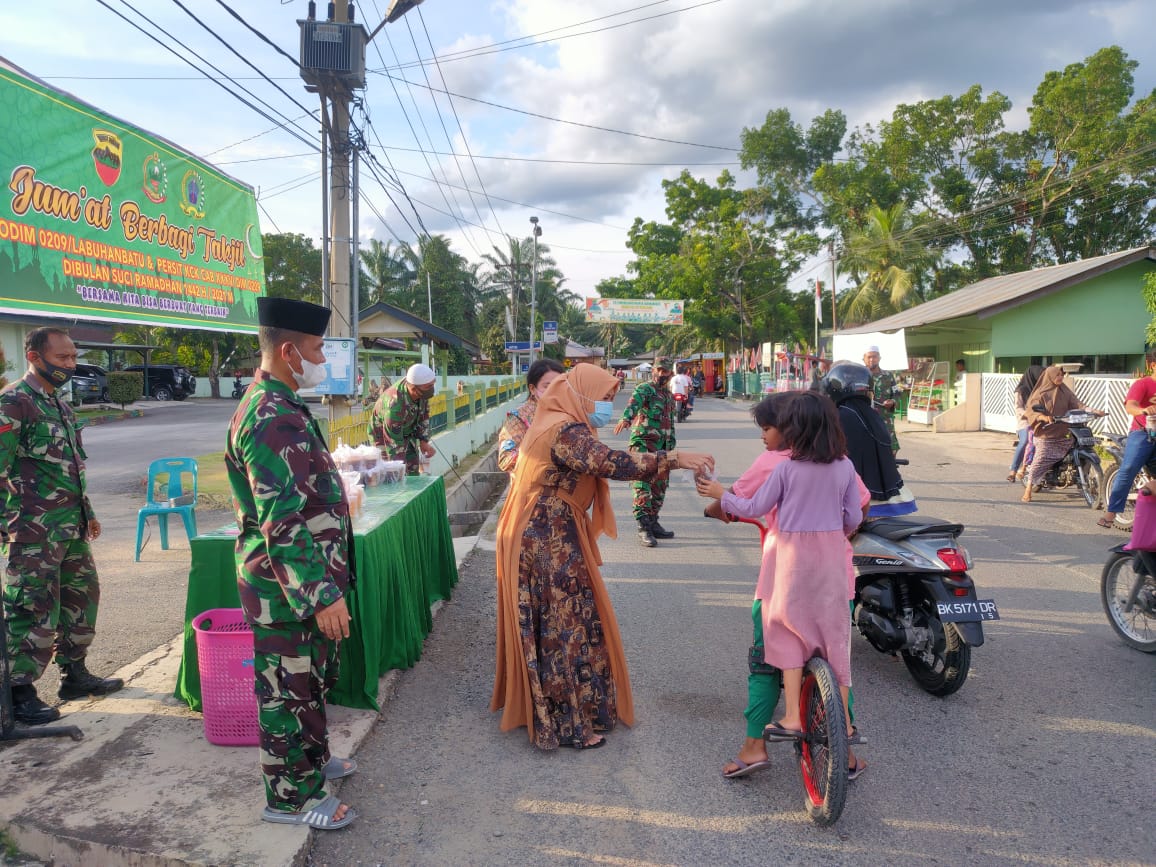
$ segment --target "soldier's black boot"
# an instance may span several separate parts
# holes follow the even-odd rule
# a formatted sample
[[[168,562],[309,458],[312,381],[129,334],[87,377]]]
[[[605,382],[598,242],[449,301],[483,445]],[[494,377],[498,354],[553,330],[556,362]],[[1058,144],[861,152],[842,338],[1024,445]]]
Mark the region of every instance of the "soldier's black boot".
[[[651,518],[650,527],[652,535],[657,539],[667,539],[675,537],[675,532],[664,529],[659,523],[657,517],[656,517],[652,519]]]
[[[59,710],[44,703],[37,695],[35,687],[30,684],[12,686],[13,717],[16,722],[28,725],[39,725],[48,723],[59,719],[61,715]]]
[[[651,531],[651,525],[649,519],[641,518],[637,520],[638,526],[638,535],[640,546],[651,548],[658,546],[656,540]]]
[[[123,680],[119,678],[101,678],[88,672],[83,661],[62,666],[63,676],[58,694],[62,700],[70,700],[86,698],[92,696],[103,696],[117,691],[123,688],[124,684]]]

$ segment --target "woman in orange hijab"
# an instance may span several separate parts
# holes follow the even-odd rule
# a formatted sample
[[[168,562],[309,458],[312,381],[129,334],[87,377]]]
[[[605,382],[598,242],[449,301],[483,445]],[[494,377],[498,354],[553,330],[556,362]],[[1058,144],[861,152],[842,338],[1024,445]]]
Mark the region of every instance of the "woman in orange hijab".
[[[676,467],[707,473],[714,468],[710,455],[680,451],[640,453],[613,450],[598,441],[596,429],[610,420],[619,379],[594,365],[580,364],[549,385],[521,445],[518,466],[499,523],[497,539],[497,663],[491,710],[503,710],[500,729],[504,731],[526,725],[531,743],[548,751],[564,745],[580,749],[603,746],[606,733],[619,721],[632,726],[634,719],[632,697],[617,621],[599,571],[601,560],[596,541],[600,533],[617,538],[606,479],[641,480],[664,478]]]

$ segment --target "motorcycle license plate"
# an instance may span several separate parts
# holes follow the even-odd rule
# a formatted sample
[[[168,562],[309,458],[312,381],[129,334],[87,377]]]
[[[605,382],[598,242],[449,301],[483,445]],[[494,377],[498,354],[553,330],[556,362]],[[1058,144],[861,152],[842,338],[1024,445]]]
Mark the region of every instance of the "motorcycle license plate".
[[[1000,619],[997,607],[993,600],[961,600],[949,602],[936,602],[939,619],[943,622],[976,622]]]

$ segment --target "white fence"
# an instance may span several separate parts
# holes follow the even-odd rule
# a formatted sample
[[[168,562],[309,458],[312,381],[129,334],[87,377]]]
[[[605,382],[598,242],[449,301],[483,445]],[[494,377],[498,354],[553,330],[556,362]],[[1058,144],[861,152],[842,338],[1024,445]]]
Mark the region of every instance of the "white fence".
[[[1068,375],[1067,382],[1081,401],[1091,409],[1107,411],[1109,415],[1090,424],[1095,433],[1127,434],[1132,420],[1124,410],[1124,402],[1127,391],[1133,381],[1132,377],[1083,375]],[[981,377],[981,429],[1015,433],[1016,428],[1014,388],[1021,378],[1021,374],[1006,374],[984,373]]]

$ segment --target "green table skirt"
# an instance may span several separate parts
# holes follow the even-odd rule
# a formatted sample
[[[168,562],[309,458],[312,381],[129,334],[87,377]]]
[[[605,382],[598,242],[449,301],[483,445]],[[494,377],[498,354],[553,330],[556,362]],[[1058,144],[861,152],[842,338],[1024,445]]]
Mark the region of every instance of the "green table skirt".
[[[365,511],[354,523],[357,581],[346,598],[352,615],[351,636],[340,644],[340,680],[328,698],[331,704],[377,710],[378,679],[389,669],[410,667],[420,658],[423,642],[432,627],[431,604],[449,598],[458,577],[447,512],[444,485],[440,476],[407,477],[404,482],[367,489]],[[174,695],[195,710],[201,710],[201,694],[193,619],[203,611],[215,608],[240,608],[235,557],[236,526],[195,537],[191,542],[191,564],[184,625],[184,650]]]

